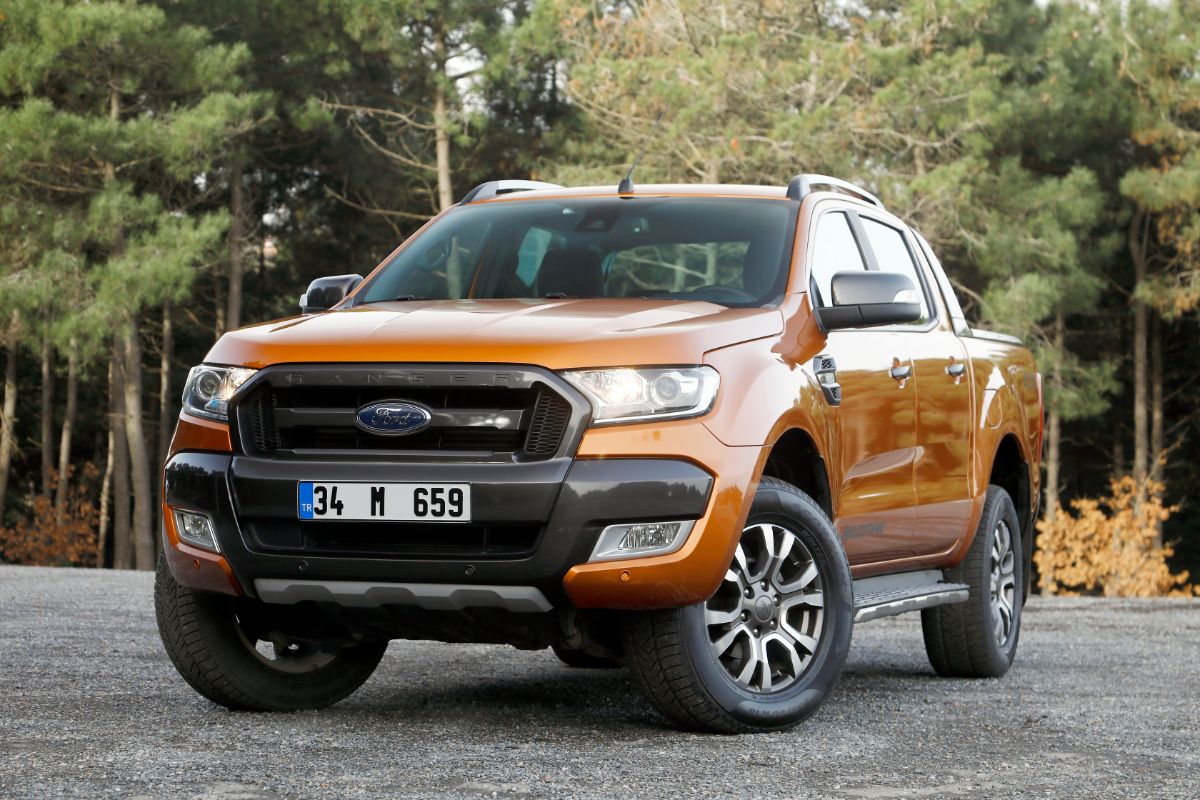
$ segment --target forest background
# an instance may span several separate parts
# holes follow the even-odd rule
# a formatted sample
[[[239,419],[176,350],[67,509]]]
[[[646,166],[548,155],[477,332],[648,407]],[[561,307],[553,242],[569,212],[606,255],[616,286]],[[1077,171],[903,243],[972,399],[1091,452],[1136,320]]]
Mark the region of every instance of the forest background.
[[[570,0],[169,0],[157,2],[0,1],[0,338],[4,371],[0,434],[0,558],[12,562],[150,569],[156,555],[158,477],[186,371],[226,329],[295,313],[298,294],[318,275],[366,271],[428,218],[486,179],[526,176],[564,183],[616,183],[662,110],[668,111],[639,168],[639,180],[784,184],[797,171],[828,173],[862,183],[926,235],[941,257],[973,322],[1022,337],[1036,351],[1046,386],[1045,474],[1037,565],[1042,591],[1145,595],[1195,591],[1187,572],[1200,572],[1200,507],[1188,489],[1200,480],[1200,83],[1196,1],[1144,2],[668,0],[588,3]]]

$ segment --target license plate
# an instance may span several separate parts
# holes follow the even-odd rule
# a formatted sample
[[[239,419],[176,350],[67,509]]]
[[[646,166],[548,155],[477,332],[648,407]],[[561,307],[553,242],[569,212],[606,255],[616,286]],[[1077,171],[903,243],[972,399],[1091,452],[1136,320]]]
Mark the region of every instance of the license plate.
[[[430,522],[469,522],[471,518],[470,484],[379,483],[353,482],[326,483],[320,482],[298,482],[298,518],[304,520],[419,521]]]

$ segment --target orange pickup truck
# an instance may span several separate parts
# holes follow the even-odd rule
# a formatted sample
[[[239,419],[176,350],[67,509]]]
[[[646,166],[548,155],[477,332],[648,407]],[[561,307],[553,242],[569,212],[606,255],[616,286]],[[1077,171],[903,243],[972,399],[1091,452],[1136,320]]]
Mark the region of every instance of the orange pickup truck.
[[[929,243],[862,188],[826,176],[798,175],[786,186],[664,186],[569,188],[527,181],[486,182],[412,236],[370,274],[317,279],[301,299],[303,315],[228,332],[189,375],[164,477],[163,554],[156,580],[156,613],[165,647],[182,676],[203,695],[232,709],[275,710],[322,707],[343,699],[369,678],[392,638],[494,643],[552,651],[571,667],[627,667],[652,704],[684,727],[723,732],[777,730],[796,724],[822,704],[844,664],[854,623],[920,609],[926,649],[937,674],[1000,677],[1013,661],[1029,579],[1042,433],[1042,383],[1030,353],[1013,339],[971,328]]]

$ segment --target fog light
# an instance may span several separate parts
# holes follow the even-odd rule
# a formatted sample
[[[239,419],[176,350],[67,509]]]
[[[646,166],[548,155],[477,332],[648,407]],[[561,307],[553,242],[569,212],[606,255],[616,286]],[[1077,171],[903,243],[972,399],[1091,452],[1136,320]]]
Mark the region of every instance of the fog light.
[[[589,561],[599,561],[667,554],[679,549],[686,540],[694,525],[694,521],[669,521],[612,525],[603,529]]]
[[[175,509],[174,514],[177,533],[180,539],[190,544],[215,552],[219,552],[210,518],[205,514]]]

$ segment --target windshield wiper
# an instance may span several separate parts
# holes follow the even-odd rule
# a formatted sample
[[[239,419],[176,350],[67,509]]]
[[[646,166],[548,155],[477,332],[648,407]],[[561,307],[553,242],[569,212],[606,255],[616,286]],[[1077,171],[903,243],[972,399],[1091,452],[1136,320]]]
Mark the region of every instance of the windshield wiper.
[[[415,301],[424,299],[411,294],[405,294],[407,295],[402,295],[392,298],[389,302]]]

